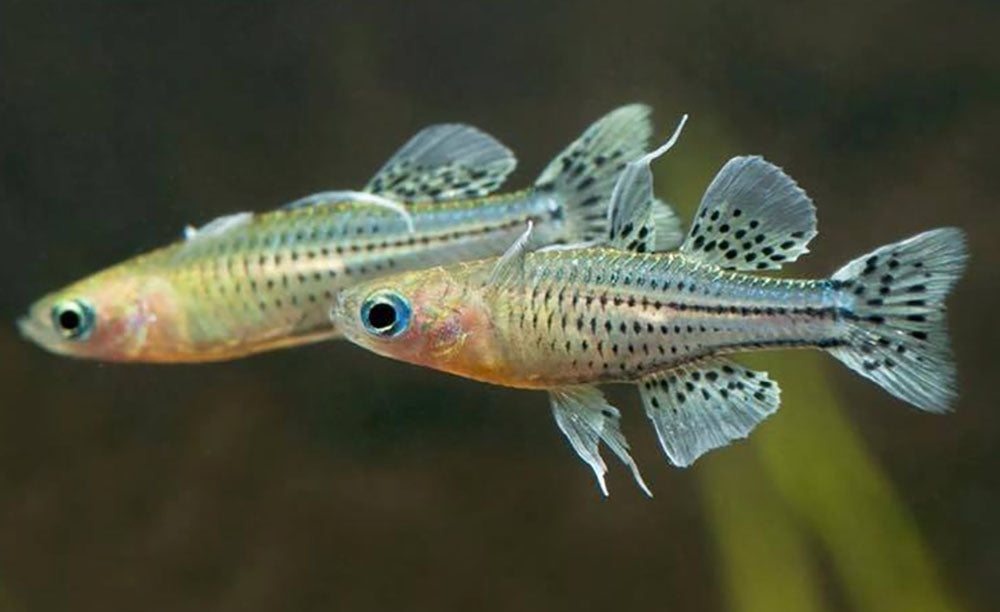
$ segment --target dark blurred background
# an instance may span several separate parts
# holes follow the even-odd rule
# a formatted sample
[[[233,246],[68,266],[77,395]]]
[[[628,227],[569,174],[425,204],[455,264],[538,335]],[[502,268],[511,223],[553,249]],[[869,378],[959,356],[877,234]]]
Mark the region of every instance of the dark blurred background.
[[[0,611],[468,610],[994,610],[1000,603],[997,352],[1000,99],[1000,7],[993,1],[771,2],[468,2],[0,0],[0,479]],[[243,209],[264,210],[320,189],[360,187],[402,141],[429,122],[460,121],[476,124],[514,148],[521,162],[509,186],[528,185],[552,155],[601,114],[630,100],[651,103],[662,139],[684,111],[693,117],[678,146],[655,166],[657,189],[688,216],[714,173],[729,156],[757,152],[784,167],[814,196],[822,232],[794,274],[818,277],[873,247],[939,225],[958,225],[969,231],[973,262],[949,305],[963,393],[954,415],[919,414],[821,354],[779,352],[755,359],[784,387],[783,408],[748,441],[714,453],[684,471],[667,466],[632,388],[611,391],[655,499],[645,500],[621,466],[612,465],[608,501],[556,430],[544,394],[496,388],[377,358],[344,343],[331,343],[219,364],[182,366],[104,365],[52,356],[19,339],[12,321],[39,295],[109,264],[175,239],[184,225]]]

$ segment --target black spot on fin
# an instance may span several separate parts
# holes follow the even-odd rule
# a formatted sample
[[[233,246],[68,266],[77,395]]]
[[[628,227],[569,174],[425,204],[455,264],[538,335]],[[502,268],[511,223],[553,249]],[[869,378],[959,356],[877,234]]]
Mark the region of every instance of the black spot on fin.
[[[416,134],[393,155],[364,188],[367,192],[408,202],[421,201],[438,201],[485,196],[499,188],[516,166],[516,158],[508,148],[491,136],[471,126],[460,124],[441,124],[427,127]]]
[[[956,371],[945,324],[945,299],[964,270],[968,256],[963,232],[955,228],[943,228],[926,232],[900,242],[882,247],[845,265],[833,275],[831,282],[840,292],[840,299],[851,316],[845,318],[847,328],[844,344],[830,350],[831,354],[855,371],[875,382],[894,395],[923,410],[934,412],[945,412],[956,397]]]
[[[681,250],[686,256],[729,269],[742,270],[778,269],[784,263],[793,261],[808,251],[807,244],[817,234],[815,208],[806,193],[780,168],[756,155],[732,158],[718,173],[706,191]]]
[[[686,114],[669,140],[660,148],[629,163],[621,173],[612,192],[610,207],[610,224],[608,236],[609,245],[619,249],[638,252],[648,252],[676,248],[680,243],[681,234],[679,218],[667,204],[655,198],[653,192],[653,179],[650,167],[651,162],[671,148],[676,141],[687,119]]]
[[[680,467],[689,466],[699,457],[710,450],[728,445],[734,440],[744,438],[762,421],[779,409],[780,391],[778,385],[763,372],[752,371],[726,359],[713,359],[679,367],[668,371],[652,374],[641,379],[638,384],[646,412],[653,424],[661,444],[671,463]]]
[[[551,161],[535,182],[535,192],[549,195],[561,209],[569,227],[566,241],[572,243],[607,239],[608,226],[608,208],[613,187],[619,175],[629,163],[643,155],[652,130],[649,119],[650,108],[644,105],[632,104],[614,110],[593,124],[577,139]]]

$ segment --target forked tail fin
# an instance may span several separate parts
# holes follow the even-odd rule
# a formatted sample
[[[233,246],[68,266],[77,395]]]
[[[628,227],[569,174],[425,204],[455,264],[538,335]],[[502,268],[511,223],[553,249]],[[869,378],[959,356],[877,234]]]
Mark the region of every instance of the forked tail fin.
[[[614,110],[589,127],[582,135],[551,161],[536,181],[535,188],[541,192],[550,193],[561,205],[569,230],[565,239],[569,242],[587,242],[605,237],[608,225],[608,207],[611,193],[617,178],[626,165],[644,154],[652,130],[649,119],[650,109],[646,105],[632,104]]]
[[[829,350],[833,355],[852,369],[875,382],[894,395],[928,412],[945,412],[956,396],[955,383],[956,373],[945,323],[945,298],[963,272],[968,257],[964,233],[956,228],[941,228],[922,233],[906,240],[882,247],[845,265],[832,276],[833,285],[842,292],[851,314],[847,318],[848,329],[844,345]]]

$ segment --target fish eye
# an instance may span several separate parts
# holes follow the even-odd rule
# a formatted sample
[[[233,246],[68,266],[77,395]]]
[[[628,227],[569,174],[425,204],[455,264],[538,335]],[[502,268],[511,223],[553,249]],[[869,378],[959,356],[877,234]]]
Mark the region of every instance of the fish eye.
[[[93,308],[88,304],[80,300],[68,300],[57,304],[52,309],[52,319],[54,327],[64,338],[76,340],[85,339],[89,334],[93,327],[95,320]]]
[[[366,330],[371,334],[383,337],[393,337],[405,331],[409,324],[411,312],[410,304],[399,294],[392,292],[378,292],[368,297],[361,306],[361,320]]]

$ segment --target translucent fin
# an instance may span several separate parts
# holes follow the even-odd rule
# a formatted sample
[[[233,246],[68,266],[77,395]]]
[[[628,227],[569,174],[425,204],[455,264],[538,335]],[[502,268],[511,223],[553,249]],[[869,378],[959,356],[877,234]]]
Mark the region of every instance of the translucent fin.
[[[671,463],[680,467],[689,466],[699,457],[710,450],[725,446],[734,440],[744,438],[762,421],[778,409],[780,401],[780,388],[763,372],[753,371],[725,359],[713,359],[646,376],[639,381],[640,391],[647,414],[653,423],[661,444]]]
[[[198,240],[220,235],[232,229],[246,225],[252,221],[253,217],[253,212],[242,212],[220,217],[213,220],[200,227],[196,228],[192,226],[188,226],[184,228],[183,234],[186,241],[191,241]]]
[[[650,167],[652,161],[670,149],[677,141],[687,119],[685,114],[669,141],[656,150],[628,163],[616,182],[612,193],[609,208],[609,227],[608,238],[610,246],[624,250],[639,252],[651,251],[660,242],[668,244],[672,235],[678,234],[679,220],[665,203],[654,198],[652,173]],[[657,239],[657,235],[662,233],[664,240]]]
[[[350,203],[362,205],[370,205],[383,208],[396,213],[403,217],[406,222],[410,232],[414,232],[414,222],[411,214],[403,204],[388,198],[370,193],[358,191],[342,190],[317,193],[286,204],[283,208],[288,209],[295,209],[341,203]]]
[[[498,189],[516,165],[516,158],[508,148],[491,136],[471,126],[460,124],[441,124],[428,127],[419,132],[400,148],[366,185],[364,191],[404,201],[442,201],[452,199],[482,197]]]
[[[653,203],[652,213],[653,241],[652,251],[658,252],[677,250],[685,237],[681,220],[674,209],[664,201],[657,199]]]
[[[619,411],[608,403],[601,392],[593,386],[577,386],[554,389],[550,391],[553,413],[557,424],[579,456],[592,468],[604,495],[609,495],[605,480],[606,466],[599,452],[599,444],[603,441],[624,464],[629,467],[638,485],[648,496],[653,497],[629,452],[629,447],[619,427],[620,417]]]
[[[528,220],[526,229],[522,234],[506,251],[497,261],[489,276],[488,283],[488,288],[501,288],[511,286],[520,286],[524,283],[525,260],[533,228],[533,222]]]
[[[634,104],[616,109],[592,125],[549,164],[534,184],[538,192],[550,194],[560,206],[569,227],[569,235],[565,238],[570,242],[583,242],[604,238],[608,230],[608,204],[616,179],[626,165],[643,154],[651,131],[649,116],[650,108],[644,105]]]
[[[653,202],[652,177],[648,164],[637,161],[629,164],[621,174],[612,194],[609,212],[610,216],[608,239],[609,246],[627,251],[645,252],[650,249],[654,227],[652,223]]]
[[[569,244],[551,244],[538,248],[535,252],[540,253],[547,252],[560,251],[579,250],[604,246],[604,242],[600,240],[594,240],[592,241],[571,243]]]
[[[968,257],[964,233],[956,228],[942,228],[923,233],[900,242],[880,248],[847,264],[833,275],[832,284],[841,292],[851,314],[845,317],[849,326],[845,345],[830,349],[831,354],[857,372],[875,382],[897,397],[923,410],[934,412],[946,412],[957,395],[955,388],[956,372],[945,323],[945,298],[963,272]]]
[[[733,158],[721,169],[706,191],[681,252],[693,258],[729,269],[744,270],[779,269],[783,263],[793,261],[808,251],[807,244],[817,234],[815,208],[807,195],[793,180],[778,167],[757,156]]]

